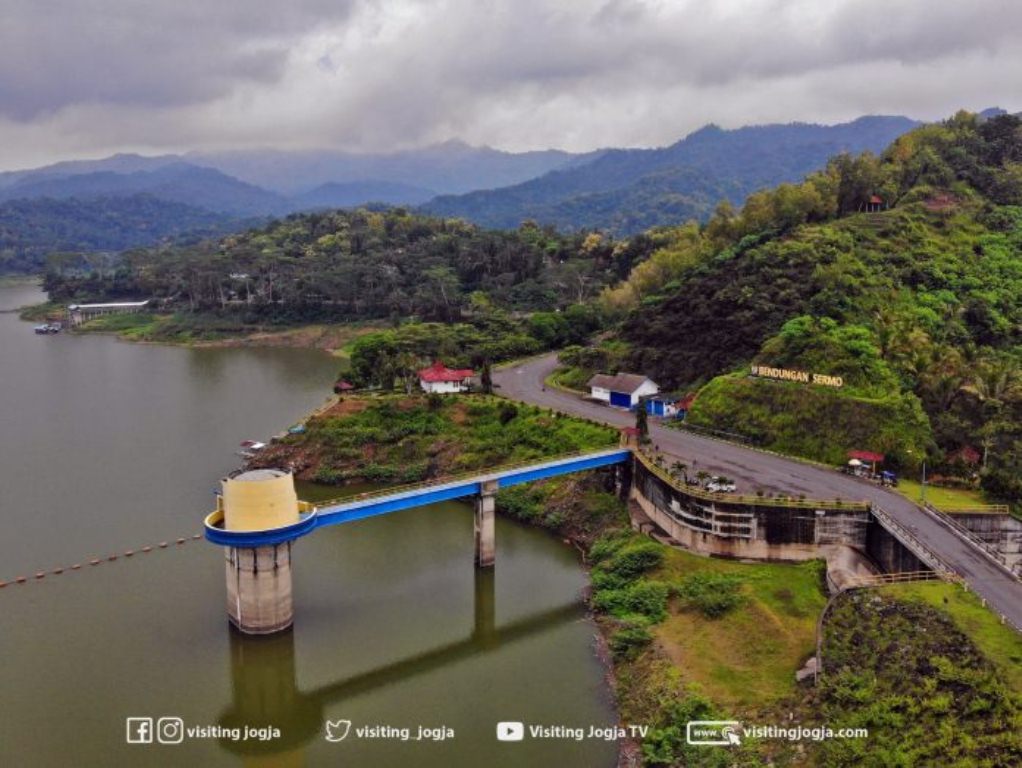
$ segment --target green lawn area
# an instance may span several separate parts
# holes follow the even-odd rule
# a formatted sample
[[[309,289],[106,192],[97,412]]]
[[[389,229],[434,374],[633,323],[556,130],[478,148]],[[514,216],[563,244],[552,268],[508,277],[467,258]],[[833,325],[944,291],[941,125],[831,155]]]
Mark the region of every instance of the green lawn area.
[[[921,601],[947,613],[959,628],[1001,672],[1006,682],[1017,692],[1022,693],[1022,636],[1009,626],[1001,624],[999,619],[994,613],[983,606],[979,598],[957,585],[934,581],[890,585],[883,588],[900,599]]]
[[[588,394],[587,383],[593,374],[576,368],[563,366],[558,368],[548,376],[545,382],[547,385],[580,393]]]
[[[143,340],[148,338],[168,317],[145,312],[135,313],[113,314],[95,318],[80,326],[83,331],[106,333],[115,333],[125,338],[133,340]]]
[[[991,503],[980,490],[936,487],[928,484],[926,488],[926,501],[940,509],[974,505],[985,505]],[[900,478],[896,491],[915,502],[921,501],[921,484],[917,481]]]
[[[712,619],[695,609],[678,610],[673,606],[666,621],[654,628],[654,634],[687,682],[723,707],[761,707],[779,701],[795,690],[794,674],[815,650],[816,621],[826,602],[822,579],[824,565],[821,560],[798,564],[749,564],[699,556],[676,549],[667,549],[662,567],[649,576],[672,584],[694,573],[726,574],[741,579],[742,603],[719,618]]]

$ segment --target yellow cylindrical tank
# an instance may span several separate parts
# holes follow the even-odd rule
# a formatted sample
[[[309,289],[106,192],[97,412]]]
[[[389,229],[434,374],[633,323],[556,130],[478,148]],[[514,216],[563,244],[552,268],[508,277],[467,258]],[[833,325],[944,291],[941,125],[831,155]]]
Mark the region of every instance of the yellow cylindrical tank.
[[[299,506],[292,475],[283,471],[271,469],[258,469],[248,471],[223,480],[222,488],[223,492],[224,529],[234,531],[256,531],[282,527],[299,521]]]

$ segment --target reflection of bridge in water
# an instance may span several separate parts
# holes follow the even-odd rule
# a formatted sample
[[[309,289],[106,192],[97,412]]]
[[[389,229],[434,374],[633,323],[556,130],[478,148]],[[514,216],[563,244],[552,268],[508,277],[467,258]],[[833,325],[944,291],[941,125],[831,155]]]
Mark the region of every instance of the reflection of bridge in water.
[[[540,612],[499,627],[495,624],[495,573],[493,569],[476,569],[474,623],[469,637],[306,691],[298,689],[295,662],[294,633],[290,631],[259,638],[247,637],[236,631],[230,633],[231,674],[233,698],[231,706],[219,718],[218,725],[226,729],[276,727],[281,729],[281,738],[268,741],[238,741],[222,738],[219,743],[228,751],[251,757],[289,754],[300,764],[304,746],[323,733],[324,713],[329,705],[502,648],[544,631],[584,617],[585,613],[581,601]]]

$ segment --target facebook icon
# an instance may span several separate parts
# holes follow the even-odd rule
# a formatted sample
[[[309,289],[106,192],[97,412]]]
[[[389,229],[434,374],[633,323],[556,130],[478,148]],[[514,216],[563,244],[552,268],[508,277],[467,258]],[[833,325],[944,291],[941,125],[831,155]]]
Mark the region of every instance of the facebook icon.
[[[127,743],[132,744],[149,744],[153,742],[153,721],[151,717],[128,717],[126,720],[126,733]]]

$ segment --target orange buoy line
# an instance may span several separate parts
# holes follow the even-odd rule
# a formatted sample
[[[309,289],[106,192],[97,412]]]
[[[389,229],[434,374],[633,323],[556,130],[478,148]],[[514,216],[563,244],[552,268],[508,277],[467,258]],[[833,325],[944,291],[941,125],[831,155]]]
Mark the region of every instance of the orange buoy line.
[[[41,581],[48,575],[62,575],[66,570],[77,571],[82,569],[82,563],[75,563],[69,567],[57,566],[48,571],[38,571],[34,573],[34,581]],[[113,562],[118,560],[120,555],[116,553],[111,553],[104,558],[94,557],[87,561],[90,566],[97,566],[105,562]],[[0,580],[0,589],[15,584],[26,584],[29,580],[27,576],[19,575],[12,581]],[[203,538],[201,532],[190,536],[177,538],[175,544],[182,545],[191,540],[199,540]],[[155,547],[151,545],[146,545],[137,550],[143,553],[151,553]],[[136,550],[128,549],[123,552],[123,557],[128,558],[132,557],[136,554]],[[168,541],[161,541],[157,546],[161,549],[168,549]]]

